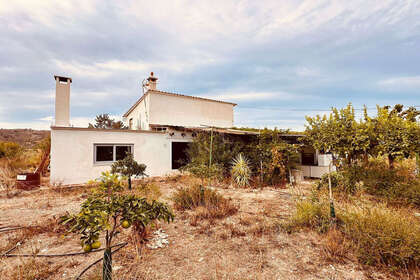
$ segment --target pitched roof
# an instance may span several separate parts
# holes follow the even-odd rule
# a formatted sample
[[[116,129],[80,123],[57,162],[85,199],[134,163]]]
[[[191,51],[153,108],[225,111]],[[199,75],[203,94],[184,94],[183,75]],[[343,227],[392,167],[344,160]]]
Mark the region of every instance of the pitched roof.
[[[229,104],[234,106],[238,105],[236,103],[228,102],[217,100],[200,97],[192,96],[181,94],[168,92],[156,90],[148,90],[134,105],[130,107],[130,108],[123,116],[123,117],[127,117],[137,106],[149,93],[154,93],[171,96],[182,97],[200,100],[215,102],[226,104]]]

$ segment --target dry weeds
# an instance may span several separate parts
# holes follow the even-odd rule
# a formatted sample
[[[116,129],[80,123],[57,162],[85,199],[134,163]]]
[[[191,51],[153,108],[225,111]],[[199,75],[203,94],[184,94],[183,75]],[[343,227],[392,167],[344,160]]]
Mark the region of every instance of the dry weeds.
[[[135,247],[130,244],[113,257],[114,279],[270,279],[368,279],[363,269],[353,262],[338,263],[334,261],[326,263],[323,256],[324,242],[316,233],[297,233],[290,235],[280,231],[279,223],[287,218],[293,212],[294,198],[293,190],[268,188],[258,190],[246,189],[234,189],[225,186],[216,190],[229,201],[240,206],[235,212],[220,218],[213,218],[206,207],[201,206],[194,209],[177,212],[175,222],[169,225],[161,225],[169,236],[169,246],[162,249],[152,250],[144,248],[139,256]],[[56,186],[43,187],[36,191],[24,192],[12,198],[0,197],[0,211],[4,214],[0,218],[0,225],[45,225],[33,231],[20,236],[26,239],[15,253],[30,253],[37,251],[43,254],[80,251],[79,238],[71,234],[62,236],[61,229],[53,226],[53,216],[58,217],[66,211],[76,212],[87,190],[85,186]],[[100,257],[101,252],[87,255],[69,258],[35,259],[41,273],[47,273],[46,279],[72,279],[85,267]],[[165,178],[150,178],[145,181],[158,187],[161,199],[169,202],[177,188],[190,186],[197,183],[196,179],[184,175]],[[20,258],[0,258],[0,276],[9,275],[25,266]],[[8,234],[0,234],[0,245],[10,239],[10,246],[14,246],[20,231]],[[101,264],[92,269],[84,279],[100,279]],[[127,240],[131,230],[122,232],[120,239]],[[54,269],[44,271],[43,266],[49,261]],[[373,277],[384,276],[374,271]],[[304,184],[302,192],[309,192]],[[23,259],[27,262],[31,259]]]

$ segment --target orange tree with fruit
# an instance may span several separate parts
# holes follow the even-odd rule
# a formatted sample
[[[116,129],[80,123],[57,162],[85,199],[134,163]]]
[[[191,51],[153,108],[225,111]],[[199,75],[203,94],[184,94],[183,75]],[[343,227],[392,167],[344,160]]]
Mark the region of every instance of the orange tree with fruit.
[[[60,223],[68,225],[68,231],[80,234],[82,246],[85,252],[89,252],[93,249],[97,249],[101,247],[100,236],[104,232],[105,248],[103,260],[103,279],[108,280],[112,279],[112,263],[111,248],[115,237],[120,233],[123,228],[127,229],[133,225],[135,230],[142,232],[150,224],[159,220],[169,222],[173,221],[174,217],[172,211],[166,204],[156,201],[148,202],[146,198],[121,193],[123,187],[118,175],[104,172],[98,181],[98,186],[90,196],[81,204],[81,208],[78,214],[67,214],[61,217]]]

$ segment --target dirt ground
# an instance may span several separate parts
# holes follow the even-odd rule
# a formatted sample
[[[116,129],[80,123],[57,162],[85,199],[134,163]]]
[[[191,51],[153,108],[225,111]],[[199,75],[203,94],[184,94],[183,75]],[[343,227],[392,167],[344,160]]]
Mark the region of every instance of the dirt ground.
[[[239,189],[224,185],[214,188],[224,196],[239,206],[239,211],[232,216],[222,219],[194,222],[194,211],[181,212],[175,211],[176,219],[172,224],[160,224],[161,228],[168,234],[169,246],[154,250],[144,247],[140,256],[130,244],[113,256],[114,279],[388,279],[386,275],[364,268],[349,260],[342,263],[330,263],[323,258],[320,243],[321,237],[312,232],[304,232],[288,234],[278,228],[278,224],[288,218],[294,211],[294,202],[297,196],[308,195],[311,183],[306,181],[294,188],[280,189],[268,187],[263,189]],[[46,186],[38,190],[8,194],[0,191],[0,255],[10,250],[14,254],[58,254],[74,252],[81,252],[79,237],[72,234],[64,235],[64,229],[56,224],[56,219],[67,211],[76,213],[80,204],[87,196],[88,191],[85,186]],[[102,252],[95,252],[90,254],[67,257],[36,258],[10,257],[0,257],[0,279],[74,279],[86,267],[102,256]],[[172,177],[170,178],[154,178],[154,183],[159,186],[162,194],[160,199],[172,204],[169,198],[176,188],[191,184],[191,177]],[[100,279],[101,263],[86,273],[82,279]],[[13,226],[38,226],[31,229],[21,229],[1,232],[4,228]],[[117,243],[128,240],[130,231],[126,230],[118,238]]]

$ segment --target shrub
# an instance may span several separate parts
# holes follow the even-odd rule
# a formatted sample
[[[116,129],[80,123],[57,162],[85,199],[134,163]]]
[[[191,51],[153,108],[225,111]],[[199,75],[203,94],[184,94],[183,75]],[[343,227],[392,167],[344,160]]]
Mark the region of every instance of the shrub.
[[[181,188],[176,191],[172,197],[174,204],[175,209],[183,211],[190,209],[195,209],[199,207],[204,207],[207,212],[201,216],[204,218],[221,218],[235,214],[238,210],[238,207],[231,202],[230,200],[226,199],[221,195],[215,191],[205,187],[198,185],[186,188]]]
[[[20,154],[23,150],[23,149],[18,143],[10,142],[0,142],[0,158],[4,157],[9,158],[9,159],[14,158]]]
[[[420,182],[419,178],[416,178],[415,172],[415,168],[406,161],[401,162],[392,169],[387,168],[387,164],[382,160],[371,160],[365,170],[364,170],[362,179],[364,188],[367,192],[373,195],[378,196],[388,201],[396,203],[409,204],[420,206]]]
[[[249,167],[249,163],[246,157],[245,157],[241,154],[239,154],[233,159],[231,171],[233,181],[239,186],[241,187],[248,186],[251,176],[251,168]]]
[[[212,179],[221,179],[223,176],[223,168],[221,165],[217,164],[213,164],[209,167],[208,165],[204,164],[199,164],[191,163],[187,165],[182,169],[189,172],[194,176],[201,179],[201,183],[204,184],[205,179],[211,180]]]
[[[333,189],[336,189],[340,187],[344,180],[342,173],[334,171],[330,173],[331,177],[331,185]],[[319,190],[323,188],[324,188],[328,189],[329,181],[328,174],[324,174],[318,182],[316,182],[316,188]]]
[[[111,173],[115,173],[120,174],[127,177],[128,179],[128,187],[131,191],[131,177],[134,176],[146,176],[145,172],[146,168],[146,164],[140,164],[135,161],[132,153],[127,153],[126,157],[124,159],[114,162],[111,167]]]
[[[347,166],[343,169],[337,172],[331,172],[331,178],[332,188],[337,190],[345,194],[353,194],[360,189],[370,194],[389,202],[401,204],[410,204],[420,206],[420,179],[416,178],[414,161],[406,160],[399,162],[393,169],[389,169],[387,164],[384,158],[372,158],[365,166]],[[316,189],[328,189],[328,174],[325,174],[316,184]]]
[[[343,223],[342,228],[343,233],[352,241],[352,246],[357,255],[358,259],[365,264],[372,265],[383,264],[388,266],[405,268],[410,267],[416,268],[420,263],[420,224],[410,213],[386,208],[384,204],[370,208],[351,208],[341,214],[340,217]]]
[[[283,228],[288,232],[291,232],[303,228],[310,228],[318,231],[319,232],[326,232],[330,226],[329,204],[325,202],[315,202],[307,200],[302,200],[297,202],[296,206],[296,210],[292,217],[287,223],[283,224]]]
[[[289,232],[303,228],[310,228],[322,233],[327,233],[323,241],[323,253],[329,259],[342,260],[349,248],[355,255],[360,263],[370,265],[383,265],[395,269],[401,268],[408,269],[412,268],[414,269],[420,265],[420,222],[408,211],[389,209],[383,204],[367,208],[341,205],[341,209],[337,214],[337,222],[335,227],[330,226],[328,207],[328,203],[305,201],[306,200],[297,202],[297,208],[295,213],[287,223],[281,226]]]
[[[140,241],[147,226],[160,220],[168,222],[173,221],[174,217],[171,210],[166,204],[156,201],[149,202],[144,198],[133,195],[126,195],[121,193],[122,185],[117,175],[106,172],[102,174],[95,193],[90,196],[82,203],[79,213],[75,214],[66,214],[60,218],[60,223],[69,226],[68,232],[77,233],[81,235],[83,249],[88,252],[95,246],[101,247],[101,243],[98,240],[102,232],[105,233],[105,248],[103,262],[103,279],[111,280],[112,266],[111,250],[112,242],[123,228],[127,228],[133,225],[133,233],[136,247]]]
[[[149,182],[145,183],[141,183],[135,186],[135,194],[148,199],[148,201],[151,201],[156,200],[160,198],[162,194],[158,185],[152,182]]]
[[[361,178],[361,174],[362,170],[359,166],[347,166],[344,170],[331,172],[331,184],[332,188],[344,192],[348,194],[354,194],[358,189]],[[316,185],[318,190],[323,188],[328,189],[328,173],[323,175]]]

